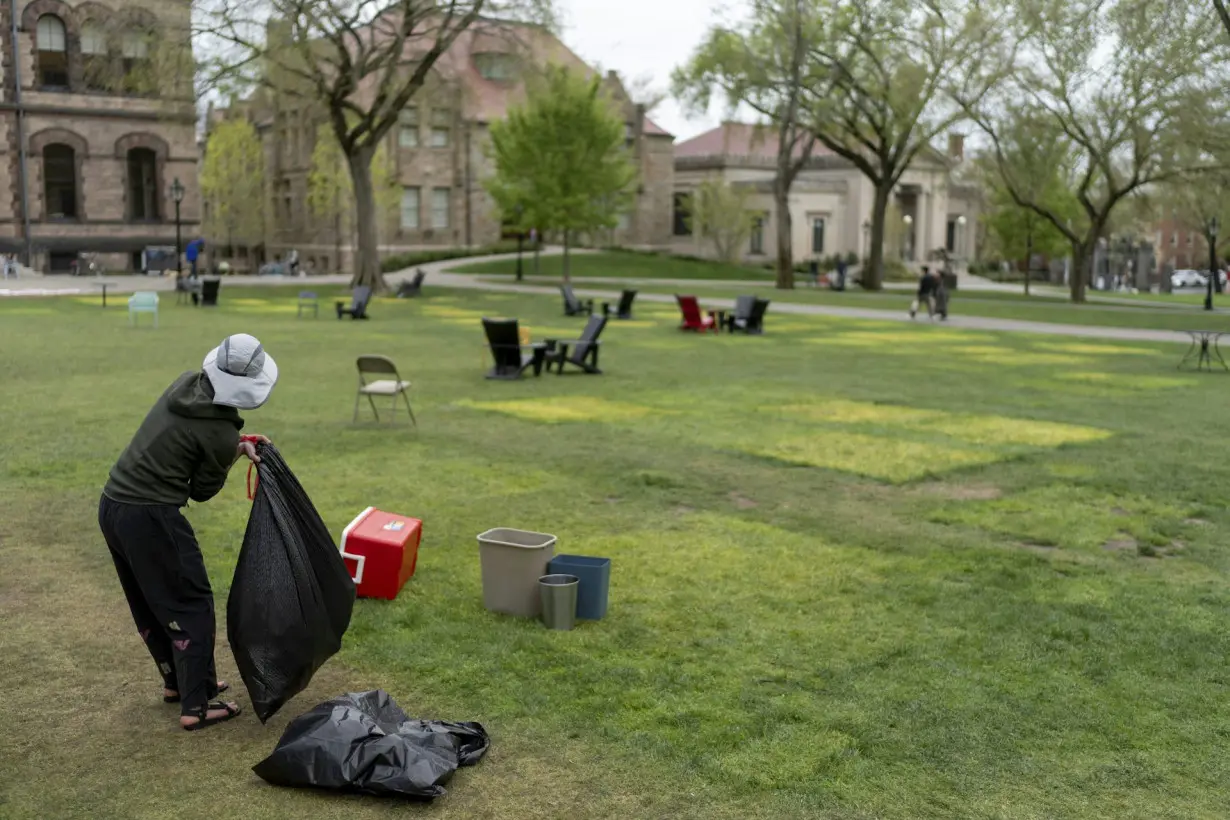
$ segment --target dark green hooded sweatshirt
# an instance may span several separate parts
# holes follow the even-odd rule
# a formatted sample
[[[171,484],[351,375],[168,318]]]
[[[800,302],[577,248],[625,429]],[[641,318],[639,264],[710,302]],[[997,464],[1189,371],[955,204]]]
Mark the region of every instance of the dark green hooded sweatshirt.
[[[132,440],[111,471],[103,493],[110,499],[125,503],[184,507],[189,501],[204,502],[216,495],[223,487],[236,456],[243,421],[235,408],[213,404],[214,390],[206,375],[199,371],[186,373],[179,377],[156,402]]]

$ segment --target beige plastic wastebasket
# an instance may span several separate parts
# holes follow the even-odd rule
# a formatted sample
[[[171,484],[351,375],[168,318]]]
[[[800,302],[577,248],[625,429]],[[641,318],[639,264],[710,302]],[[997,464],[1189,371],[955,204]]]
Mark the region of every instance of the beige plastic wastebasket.
[[[549,534],[506,528],[495,528],[478,535],[484,605],[489,611],[523,617],[538,617],[542,611],[538,579],[548,573],[547,565],[554,556],[556,537]]]

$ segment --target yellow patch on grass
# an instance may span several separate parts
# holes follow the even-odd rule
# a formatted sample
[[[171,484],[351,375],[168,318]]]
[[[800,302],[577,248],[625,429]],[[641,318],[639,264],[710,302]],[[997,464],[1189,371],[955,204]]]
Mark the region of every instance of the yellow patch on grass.
[[[1067,381],[1133,390],[1161,390],[1194,386],[1195,381],[1181,377],[1121,374],[1086,371],[1077,371],[1056,374],[1056,378]]]
[[[640,405],[586,396],[574,396],[537,400],[522,400],[499,402],[476,402],[467,400],[459,401],[459,405],[478,410],[496,412],[527,420],[552,423],[586,421],[599,422],[620,422],[643,417],[660,411]]]
[[[834,430],[781,439],[765,446],[754,445],[744,448],[746,452],[795,463],[853,473],[893,483],[901,483],[968,466],[990,464],[1003,458],[1003,454],[990,450],[971,450],[903,439],[886,438]]]
[[[1153,356],[1162,355],[1161,351],[1145,348],[1105,344],[1040,342],[1032,345],[1036,349],[1065,353],[1096,355],[1136,355]]]

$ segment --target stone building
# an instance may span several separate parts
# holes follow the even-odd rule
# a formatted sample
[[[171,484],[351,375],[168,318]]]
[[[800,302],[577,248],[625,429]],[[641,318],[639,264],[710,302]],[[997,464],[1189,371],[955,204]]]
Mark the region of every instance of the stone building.
[[[15,3],[17,54],[11,37],[13,3],[0,3],[0,70],[3,74],[0,116],[0,251],[18,253],[39,271],[66,272],[83,254],[112,271],[140,269],[145,248],[175,246],[174,204],[169,190],[177,177],[185,190],[181,210],[185,242],[198,228],[197,155],[189,41],[189,4],[178,0],[144,0],[139,4],[121,0],[34,0]]]
[[[729,122],[675,146],[674,215],[672,219],[672,249],[678,253],[712,255],[712,243],[693,233],[687,217],[687,197],[706,179],[722,180],[747,191],[749,208],[757,215],[744,255],[746,262],[770,262],[776,255],[773,188],[776,171],[777,135],[772,129],[749,124]],[[922,154],[904,174],[890,202],[890,220],[885,239],[887,257],[921,264],[930,253],[945,248],[958,262],[976,258],[976,233],[981,210],[978,186],[961,183],[952,173],[963,159],[963,141],[955,134],[949,145],[949,156],[935,150]],[[790,205],[795,262],[853,253],[863,260],[869,255],[871,215],[875,188],[850,162],[816,143],[810,159],[791,188]]]
[[[425,248],[479,246],[495,242],[505,235],[501,217],[482,182],[494,172],[488,154],[490,122],[502,119],[510,107],[525,99],[524,66],[551,63],[586,72],[594,71],[552,34],[536,27],[494,28],[477,25],[463,33],[435,65],[426,86],[416,94],[385,141],[385,155],[399,191],[400,204],[383,215],[379,239],[381,256]],[[272,94],[266,90],[234,105],[210,113],[209,122],[240,115],[253,122],[266,150],[268,194],[265,242],[251,257],[241,251],[240,269],[282,257],[293,248],[306,269],[320,272],[350,268],[353,231],[348,218],[339,233],[335,219],[315,216],[308,206],[308,182],[318,126],[324,121],[323,113],[297,96]],[[630,98],[615,72],[604,77],[605,88],[626,114],[628,148],[641,172],[635,204],[616,230],[600,240],[625,245],[669,248],[672,183],[674,171],[673,138],[655,123]]]

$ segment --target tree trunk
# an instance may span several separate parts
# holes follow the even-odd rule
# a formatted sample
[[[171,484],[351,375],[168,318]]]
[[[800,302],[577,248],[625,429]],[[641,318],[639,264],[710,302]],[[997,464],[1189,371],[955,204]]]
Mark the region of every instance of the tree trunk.
[[[563,245],[564,249],[563,260],[563,281],[566,285],[570,283],[570,231],[565,229],[563,233]]]
[[[1072,267],[1069,278],[1070,298],[1073,303],[1084,303],[1086,299],[1086,286],[1092,279],[1093,273],[1094,251],[1099,230],[1090,232],[1093,238],[1080,243],[1073,243]]]
[[[877,186],[874,198],[871,225],[870,247],[861,280],[862,287],[867,290],[881,290],[883,282],[884,242],[888,202],[891,191],[890,186]]]
[[[351,283],[352,287],[367,286],[375,293],[385,292],[386,288],[378,254],[377,219],[371,167],[375,149],[369,146],[357,147],[347,158],[352,181],[356,210],[356,228],[357,242],[354,270]]]
[[[791,165],[793,158],[788,151],[779,150],[777,175],[774,184],[774,195],[777,255],[776,289],[794,289],[794,282],[792,236],[792,222],[789,207],[789,192],[792,180]]]
[[[1027,239],[1027,256],[1024,283],[1024,296],[1030,297],[1030,282],[1032,266],[1033,243],[1032,230],[1032,225],[1028,228]]]

